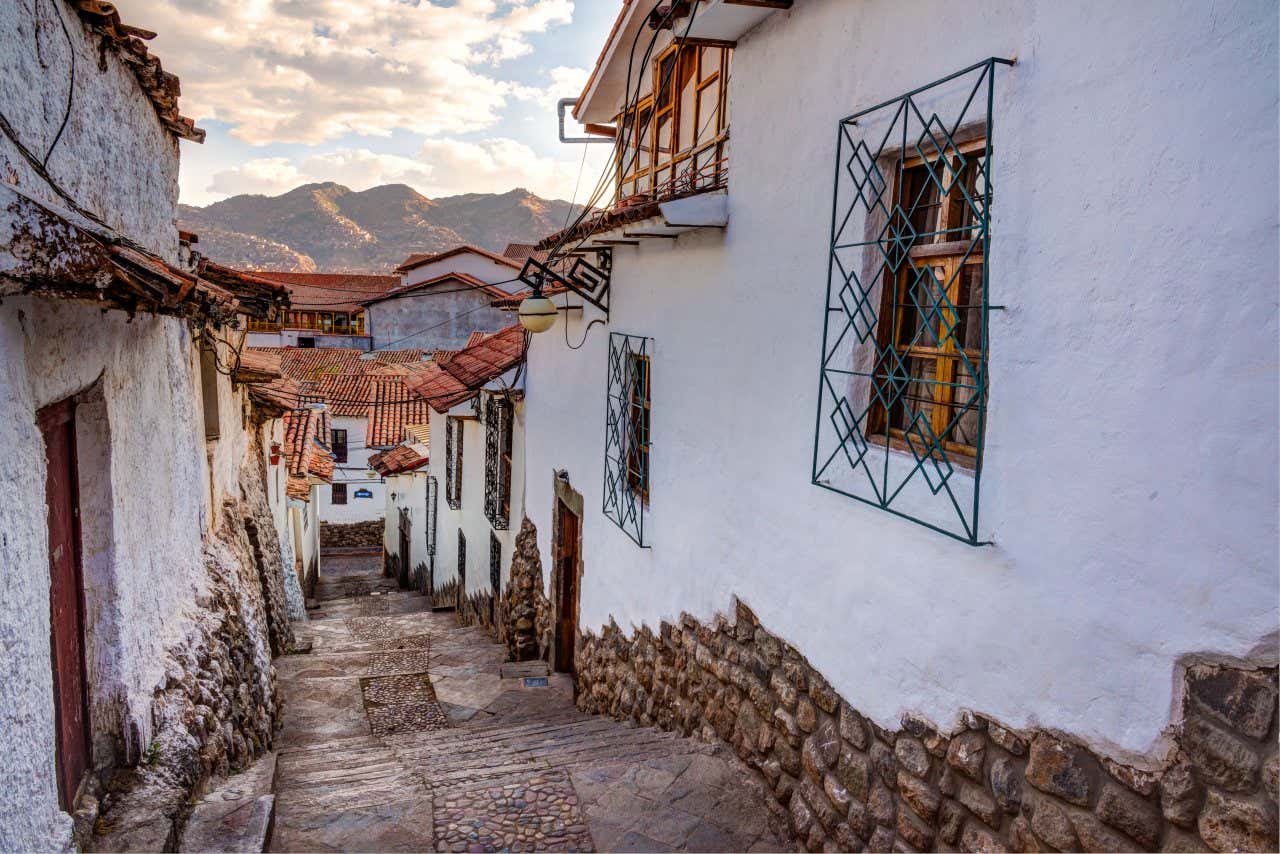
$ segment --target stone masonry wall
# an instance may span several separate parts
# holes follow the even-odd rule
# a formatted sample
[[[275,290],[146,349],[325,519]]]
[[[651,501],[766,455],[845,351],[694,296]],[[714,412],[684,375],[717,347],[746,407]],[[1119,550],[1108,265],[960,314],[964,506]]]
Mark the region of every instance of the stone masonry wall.
[[[221,526],[204,547],[208,586],[189,615],[192,625],[182,643],[168,651],[163,685],[156,688],[151,709],[151,742],[123,745],[122,766],[108,776],[91,830],[94,851],[172,850],[191,802],[211,780],[241,770],[271,747],[281,709],[271,648],[292,643],[290,626],[281,627],[273,609],[283,607],[283,593],[277,601],[263,590],[264,572],[280,570],[277,538],[267,536],[255,544],[249,530],[271,531],[268,508],[252,500],[244,503],[228,501],[223,509]],[[263,561],[262,555],[274,548],[276,559]],[[92,819],[93,804],[80,812]],[[89,833],[78,831],[83,847]]]
[[[656,634],[646,626],[629,638],[615,625],[579,637],[576,656],[581,709],[729,743],[768,783],[777,799],[769,805],[809,850],[1073,850],[1110,851],[1277,850],[1277,669],[1240,663],[1187,662],[1181,718],[1168,729],[1172,749],[1140,768],[1113,761],[1067,735],[1046,730],[1015,731],[986,716],[967,712],[960,730],[945,734],[926,721],[906,715],[899,730],[884,730],[863,717],[796,650],[763,628],[748,607],[738,602],[734,623],[723,617],[708,626],[685,614],[677,624],[663,622]]]
[[[358,548],[380,549],[383,543],[385,522],[381,519],[352,523],[320,523],[320,540],[322,549]]]
[[[535,526],[526,516],[515,541],[509,580],[501,600],[502,622],[508,629],[504,638],[510,660],[521,661],[549,658],[551,649],[552,607],[544,592],[543,576]]]

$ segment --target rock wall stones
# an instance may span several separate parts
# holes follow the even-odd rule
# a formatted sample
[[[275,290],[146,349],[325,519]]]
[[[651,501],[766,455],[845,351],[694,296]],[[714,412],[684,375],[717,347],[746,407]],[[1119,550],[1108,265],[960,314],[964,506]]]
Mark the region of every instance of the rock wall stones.
[[[580,635],[577,654],[578,703],[581,709],[729,743],[770,785],[776,800],[770,805],[809,850],[1093,850],[1277,850],[1277,668],[1193,661],[1186,667],[1182,718],[1168,730],[1173,748],[1141,769],[1108,759],[1067,735],[1044,730],[1015,731],[986,716],[967,712],[960,730],[944,734],[927,721],[908,715],[897,730],[882,729],[856,712],[796,650],[767,631],[744,604],[738,603],[734,623],[721,616],[710,626],[684,615],[678,624],[662,623],[657,634],[645,626],[628,638],[612,623],[599,635]]]
[[[536,527],[525,517],[515,541],[509,580],[501,600],[502,623],[508,627],[504,639],[511,661],[526,661],[549,657],[551,647],[552,607],[544,592],[543,578]]]
[[[320,540],[322,550],[339,549],[380,549],[383,543],[385,523],[380,519],[341,524],[324,522],[320,522]]]
[[[191,802],[212,778],[225,776],[248,765],[270,748],[281,709],[271,654],[274,643],[290,643],[292,636],[273,638],[271,607],[264,592],[258,552],[270,549],[275,537],[264,538],[255,549],[247,532],[246,520],[258,519],[258,514],[242,505],[229,503],[222,515],[223,523],[205,547],[205,561],[209,586],[186,616],[190,626],[182,642],[168,651],[163,684],[154,691],[150,743],[121,745],[123,766],[108,773],[93,831],[92,848],[105,851],[171,850]]]

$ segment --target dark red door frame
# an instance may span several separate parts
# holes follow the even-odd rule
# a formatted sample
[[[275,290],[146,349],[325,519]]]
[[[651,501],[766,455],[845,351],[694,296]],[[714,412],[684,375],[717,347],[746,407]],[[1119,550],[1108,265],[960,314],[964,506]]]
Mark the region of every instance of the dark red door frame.
[[[51,659],[53,674],[57,746],[56,755],[60,803],[65,810],[71,810],[80,785],[90,766],[90,742],[87,675],[85,657],[84,601],[75,430],[75,403],[70,399],[43,408],[37,414],[37,421],[44,439],[47,463],[46,492],[50,571]]]

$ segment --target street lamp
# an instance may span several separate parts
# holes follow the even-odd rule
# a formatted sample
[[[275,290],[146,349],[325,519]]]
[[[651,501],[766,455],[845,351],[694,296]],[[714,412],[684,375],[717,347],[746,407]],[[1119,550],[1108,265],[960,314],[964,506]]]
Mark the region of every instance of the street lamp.
[[[540,276],[534,283],[532,293],[521,302],[518,309],[519,320],[524,329],[532,333],[540,333],[549,330],[554,324],[558,312],[554,303],[542,294],[542,284]]]

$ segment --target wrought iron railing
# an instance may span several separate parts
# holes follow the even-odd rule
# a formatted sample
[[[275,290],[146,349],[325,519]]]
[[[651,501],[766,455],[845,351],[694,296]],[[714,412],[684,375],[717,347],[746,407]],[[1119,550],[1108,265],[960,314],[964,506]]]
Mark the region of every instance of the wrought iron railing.
[[[603,498],[603,512],[640,546],[647,547],[645,525],[650,493],[650,460],[651,440],[650,419],[651,365],[650,338],[611,332],[607,371],[605,464]]]
[[[811,482],[975,545],[984,543],[979,526],[979,502],[989,385],[987,358],[991,306],[988,270],[993,152],[993,115],[996,68],[1013,62],[991,58],[843,119],[839,122],[827,290]]]

